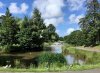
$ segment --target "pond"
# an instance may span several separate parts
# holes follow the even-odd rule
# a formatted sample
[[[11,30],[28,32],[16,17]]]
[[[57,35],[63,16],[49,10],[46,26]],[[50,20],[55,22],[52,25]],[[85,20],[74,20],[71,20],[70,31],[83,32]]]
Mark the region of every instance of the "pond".
[[[26,53],[11,54],[0,54],[0,66],[3,66],[4,68],[10,65],[12,66],[10,67],[16,67],[14,66],[19,65],[19,67],[24,67],[22,68],[26,67],[25,68],[30,66],[30,64],[35,64],[36,67],[37,65],[37,63],[35,59],[38,55],[42,53],[43,52],[28,52]]]
[[[26,68],[31,66],[29,65],[34,65],[36,68],[38,65],[37,57],[45,51],[40,51],[42,52],[28,52],[24,53],[12,54],[0,54],[0,66],[5,66],[3,67],[9,66],[14,67],[18,66],[16,67]],[[93,63],[93,58],[92,60],[89,56],[89,58],[85,58],[86,57],[82,58],[82,54],[77,53],[79,54],[78,55],[74,54],[70,54],[70,53],[63,54],[62,49],[63,44],[61,43],[56,43],[58,42],[55,43],[49,47],[51,50],[52,51],[48,50],[50,51],[46,51],[44,52],[48,52],[56,54],[62,54],[64,57],[66,61],[66,62],[65,66],[66,64],[69,65],[75,64],[82,65],[87,63],[87,61],[90,63]],[[97,55],[95,53],[94,52],[93,56]],[[98,60],[97,60],[98,62],[100,61]],[[88,60],[89,59],[89,62]]]
[[[77,64],[83,65],[85,62],[85,61],[79,58],[76,58],[74,55],[70,54],[64,54],[64,56],[68,65],[71,65],[76,63]],[[54,53],[62,53],[62,44],[58,43],[53,43],[55,44],[51,45],[52,51]]]
[[[62,48],[62,44],[58,43],[53,43],[55,44],[51,45],[51,52],[54,53],[62,53],[62,49],[60,48]]]

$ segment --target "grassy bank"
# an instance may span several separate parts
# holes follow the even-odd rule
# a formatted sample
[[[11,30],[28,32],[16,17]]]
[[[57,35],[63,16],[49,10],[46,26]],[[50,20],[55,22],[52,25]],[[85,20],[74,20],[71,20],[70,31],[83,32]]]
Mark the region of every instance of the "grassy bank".
[[[96,68],[100,68],[100,53],[87,51],[85,50],[80,50],[75,48],[77,47],[67,44],[65,44],[62,49],[63,49],[63,53],[66,54],[71,54],[75,56],[75,58],[77,58],[81,59],[85,61],[85,64],[83,65],[74,65],[69,69],[72,70],[82,70]],[[98,45],[97,47],[99,47]]]
[[[91,69],[98,68],[100,68],[100,63],[93,65],[78,65],[70,66],[66,66],[60,67],[60,68],[55,66],[54,68],[54,66],[48,69],[49,68],[42,68],[40,67],[36,68],[22,69],[15,68],[11,68],[3,69],[5,68],[0,68],[0,71],[7,72],[53,72],[66,71],[79,71]]]
[[[79,58],[85,60],[86,64],[95,64],[100,63],[100,53],[87,51],[86,50],[82,50],[76,49],[77,48],[73,46],[73,47],[66,45],[64,45],[63,48],[63,53],[65,54],[69,54],[69,53],[73,55],[77,58]]]

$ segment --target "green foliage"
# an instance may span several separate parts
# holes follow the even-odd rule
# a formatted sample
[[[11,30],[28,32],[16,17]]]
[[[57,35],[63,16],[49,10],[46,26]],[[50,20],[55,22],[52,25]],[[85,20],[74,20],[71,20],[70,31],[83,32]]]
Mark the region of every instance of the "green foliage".
[[[34,46],[39,47],[43,46],[43,42],[44,44],[46,37],[45,36],[46,32],[45,34],[46,28],[46,27],[43,20],[41,16],[41,14],[38,9],[34,9],[33,16],[31,20],[32,20],[31,24],[32,23],[31,25],[32,29],[31,27],[32,32],[31,30],[32,34],[32,37],[31,35],[32,39],[32,42]]]
[[[31,45],[30,47],[31,44],[31,40],[32,42],[31,38],[31,34],[32,34],[31,30],[30,26],[31,28],[29,21],[29,19],[25,16],[20,29],[19,33],[17,34],[19,43],[21,47],[26,48],[31,48]]]
[[[66,61],[63,55],[62,54],[58,54],[50,53],[46,52],[48,53],[43,53],[39,56],[38,60],[40,65],[41,64],[44,64],[48,66],[53,65],[51,64],[64,65],[65,64],[66,66]]]
[[[33,16],[29,19],[29,18],[25,16],[23,20],[19,18],[14,18],[11,14],[8,8],[7,7],[7,11],[6,11],[5,15],[0,17],[0,47],[2,47],[2,51],[6,52],[10,52],[12,48],[14,50],[13,48],[16,48],[12,45],[15,45],[17,47],[16,45],[19,45],[18,48],[15,49],[19,49],[20,47],[20,50],[23,49],[27,51],[30,50],[35,50],[33,49],[41,50],[42,47],[43,49],[43,43],[45,42],[49,42],[47,41],[52,42],[53,40],[53,42],[58,40],[58,36],[59,37],[57,33],[55,33],[55,29],[56,30],[54,26],[51,24],[47,27],[45,26],[44,21],[41,16],[41,14],[38,9],[35,8],[33,12]]]
[[[95,64],[100,63],[100,56],[99,58],[100,54],[100,53],[88,51],[76,49],[75,47],[68,47],[67,49],[66,44],[63,48],[63,52],[66,54],[65,50],[66,52],[67,50],[67,55],[69,53],[73,55],[74,55],[75,58],[84,60],[85,62],[85,64]]]
[[[17,24],[16,23],[16,22],[14,18],[9,11],[8,7],[6,12],[4,17],[3,15],[1,18],[2,18],[2,22],[0,28],[0,45],[3,46],[7,46],[5,48],[9,53],[9,51],[13,45],[13,44],[17,44],[18,41],[17,40],[16,34],[18,33],[19,28]]]
[[[78,30],[75,31],[74,31],[69,35],[64,37],[64,41],[69,44],[76,45],[76,46],[80,46],[84,45],[85,41],[84,35],[82,31]]]
[[[82,28],[82,30],[84,33],[86,41],[85,44],[87,46],[93,46],[97,44],[100,44],[100,4],[98,0],[90,0],[92,1],[87,1],[86,8],[87,6],[87,12],[84,18],[81,18],[79,23],[81,28]]]
[[[22,19],[13,17],[10,12],[8,8],[7,7],[7,11],[6,11],[5,15],[0,17],[0,47],[2,47],[2,51],[6,52],[10,52],[12,49],[14,50],[13,48],[19,49],[20,47],[20,50],[24,50],[25,51],[37,49],[37,50],[41,50],[42,47],[43,49],[43,44],[44,42],[48,42],[48,41],[50,42],[59,40],[58,39],[58,34],[56,33],[55,32],[56,29],[55,28],[51,23],[48,27],[45,26],[44,21],[41,16],[41,14],[38,9],[35,8],[33,12],[33,16],[29,19],[29,18],[25,16],[23,20]],[[19,45],[18,47],[15,45]],[[14,45],[16,46],[13,46]],[[17,50],[16,51],[17,53]]]
[[[60,42],[61,41],[64,41],[64,37],[59,37]]]
[[[56,29],[53,24],[50,24],[47,28],[47,39],[49,42],[53,42],[58,40],[59,38],[58,34],[54,31],[56,31]]]

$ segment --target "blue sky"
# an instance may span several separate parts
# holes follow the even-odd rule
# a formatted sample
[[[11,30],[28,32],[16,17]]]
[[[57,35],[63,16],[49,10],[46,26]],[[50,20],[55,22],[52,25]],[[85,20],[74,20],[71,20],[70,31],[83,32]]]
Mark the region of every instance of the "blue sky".
[[[72,31],[80,29],[78,25],[79,19],[83,17],[84,17],[86,8],[84,7],[85,3],[86,0],[0,0],[0,17],[2,14],[3,16],[6,10],[6,7],[8,7],[11,13],[16,17],[21,17],[21,18],[25,16],[25,15],[30,16],[32,15],[32,12],[35,7],[37,7],[40,11],[42,15],[43,20],[44,18],[44,22],[47,26],[51,23],[56,27],[56,31],[60,36],[64,36],[70,34]]]

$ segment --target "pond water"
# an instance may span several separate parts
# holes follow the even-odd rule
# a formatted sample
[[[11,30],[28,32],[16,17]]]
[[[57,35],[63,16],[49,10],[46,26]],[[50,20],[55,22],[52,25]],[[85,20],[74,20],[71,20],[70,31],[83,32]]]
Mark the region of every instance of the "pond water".
[[[60,43],[53,43],[55,44],[51,45],[51,52],[54,53],[62,53],[62,48],[61,50],[62,46]]]
[[[76,63],[82,65],[86,62],[85,61],[81,59],[77,58],[79,59],[75,58],[75,56],[71,54],[65,54],[64,56],[68,65],[71,65]],[[62,44],[58,43],[53,43],[55,44],[51,45],[52,51],[54,53],[62,53]]]
[[[26,67],[25,68],[30,66],[30,64],[34,64],[37,65],[37,63],[35,59],[38,55],[42,53],[43,52],[26,52],[28,53],[24,53],[12,54],[0,54],[0,66],[2,66],[6,67],[10,65],[13,67],[14,67],[19,64],[21,64],[18,66],[22,67]]]
[[[0,66],[4,66],[8,65],[15,66],[15,64],[19,64],[19,60],[22,65],[19,66],[26,67],[30,66],[30,64],[35,64],[35,66],[37,66],[37,62],[35,58],[39,56],[38,55],[42,53],[43,52],[26,52],[28,53],[24,53],[12,54],[0,54]],[[65,54],[64,56],[68,65],[71,65],[76,63],[82,65],[86,62],[85,61],[81,59],[78,58],[77,60],[74,56],[75,55],[69,54]],[[55,44],[51,45],[51,51],[49,51],[53,53],[57,53],[61,54],[62,52],[62,44],[60,43],[53,43]]]
[[[76,63],[77,64],[83,65],[85,63],[84,60],[80,59],[76,59],[75,57],[70,54],[69,55],[65,55],[65,59],[66,59],[68,65],[71,65]]]

